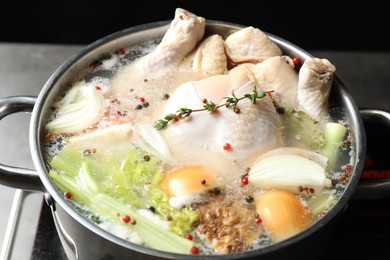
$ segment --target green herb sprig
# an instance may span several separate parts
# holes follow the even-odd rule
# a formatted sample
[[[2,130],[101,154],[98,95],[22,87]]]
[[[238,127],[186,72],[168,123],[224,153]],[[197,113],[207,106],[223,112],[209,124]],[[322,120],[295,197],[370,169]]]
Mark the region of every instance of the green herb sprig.
[[[258,90],[256,86],[254,86],[252,94],[248,93],[241,97],[237,97],[232,89],[231,97],[223,97],[225,100],[225,102],[219,105],[212,101],[204,100],[205,105],[199,109],[179,108],[175,114],[168,114],[162,119],[155,121],[154,127],[158,130],[162,130],[166,128],[170,122],[178,121],[188,117],[194,112],[208,111],[212,114],[222,107],[226,107],[227,108],[231,107],[235,113],[240,113],[240,110],[238,106],[239,101],[246,99],[250,100],[252,104],[256,104],[256,100],[261,99],[273,91],[264,91]]]

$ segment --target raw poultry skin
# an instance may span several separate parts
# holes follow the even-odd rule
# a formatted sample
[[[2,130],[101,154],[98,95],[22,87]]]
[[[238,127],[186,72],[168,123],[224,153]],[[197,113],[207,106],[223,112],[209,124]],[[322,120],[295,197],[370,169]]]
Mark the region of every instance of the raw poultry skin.
[[[261,88],[265,90],[272,90],[274,91],[272,95],[278,103],[283,104],[287,104],[296,108],[297,104],[297,94],[298,76],[294,68],[295,66],[291,58],[287,56],[275,56],[269,58],[258,64],[254,65],[251,69],[255,77],[257,82],[259,82]]]
[[[253,26],[249,26],[229,35],[226,39],[226,48],[227,54],[233,63],[238,64],[248,62],[257,63],[262,61],[268,58],[276,56],[281,56],[282,52],[280,48],[262,31],[257,28],[251,27]]]
[[[320,122],[325,121],[328,110],[328,99],[330,94],[333,78],[336,71],[336,67],[326,59],[313,58],[305,61],[302,66],[299,72],[299,80],[298,85],[297,100],[299,104],[299,108],[316,120]]]
[[[181,8],[176,8],[175,16],[170,25],[161,42],[158,46],[155,51],[143,58],[142,62],[138,64],[141,70],[150,72],[151,73],[162,68],[169,68],[178,65],[183,58],[191,51],[193,50],[195,46],[203,37],[205,28],[205,19],[185,10]]]
[[[279,118],[272,102],[267,96],[253,104],[248,100],[241,101],[239,105],[240,113],[235,113],[232,108],[223,107],[212,114],[207,111],[193,113],[190,118],[173,123],[166,129],[161,132],[168,145],[173,156],[185,164],[203,164],[215,170],[228,181],[237,176],[238,171],[251,163],[261,153],[282,145]],[[232,90],[238,98],[252,92],[257,83],[251,80],[246,73],[241,71],[225,75],[219,75],[183,84],[175,90],[166,104],[163,114],[175,113],[179,107],[202,108],[204,99],[211,100],[218,104],[225,103],[223,97],[231,96]],[[225,143],[231,144],[231,150],[227,151],[223,149]]]
[[[195,52],[192,63],[192,67],[195,72],[200,72],[207,75],[207,76],[223,74],[227,73],[227,57],[225,53],[225,44],[223,38],[219,35],[215,34],[210,36],[203,40]]]
[[[306,72],[298,74],[290,57],[284,56],[278,46],[259,30],[252,27],[247,27],[234,33],[224,42],[220,36],[212,36],[202,41],[205,23],[204,19],[178,7],[174,19],[162,41],[153,52],[139,59],[112,79],[111,99],[120,99],[122,107],[134,107],[139,96],[143,97],[151,104],[147,110],[127,113],[127,121],[134,123],[134,135],[138,135],[135,122],[142,120],[152,127],[154,121],[170,113],[176,113],[179,108],[199,109],[203,107],[205,100],[220,104],[224,102],[224,97],[232,96],[232,90],[237,97],[252,93],[254,87],[266,91],[272,91],[276,101],[305,111],[320,110],[311,114],[319,120],[323,117],[327,106],[328,90],[334,71],[331,65],[327,65],[325,85],[319,65],[311,69],[311,58],[303,67]],[[151,130],[162,138],[170,153],[181,165],[196,164],[206,165],[216,171],[220,177],[221,184],[237,182],[246,167],[250,166],[256,158],[266,151],[283,146],[281,135],[280,118],[270,97],[266,96],[253,104],[247,100],[240,101],[238,105],[241,113],[236,113],[230,108],[222,107],[212,114],[206,111],[193,112],[190,117],[169,124],[163,131]],[[244,210],[241,204],[221,197],[199,205],[201,221],[196,230],[218,253],[238,252],[250,248],[255,240],[263,233],[261,225],[253,226],[255,212],[249,207]],[[230,216],[224,224],[216,216],[221,214]],[[224,151],[223,146],[228,142],[232,148]],[[169,99],[164,100],[160,97],[169,93]],[[245,229],[242,225],[248,225],[249,229],[244,232],[238,231]],[[220,225],[212,233],[210,229],[216,225]],[[233,60],[234,68],[227,66]],[[223,204],[217,204],[221,200]]]

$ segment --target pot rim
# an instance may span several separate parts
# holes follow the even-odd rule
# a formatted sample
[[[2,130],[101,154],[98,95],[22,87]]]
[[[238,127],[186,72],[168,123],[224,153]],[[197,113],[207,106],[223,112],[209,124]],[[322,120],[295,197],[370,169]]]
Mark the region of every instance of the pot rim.
[[[350,181],[337,202],[330,211],[308,228],[296,235],[288,239],[267,247],[243,252],[223,255],[196,255],[178,254],[160,251],[135,244],[114,235],[92,223],[80,215],[59,193],[48,176],[48,168],[41,151],[42,141],[42,130],[43,122],[42,114],[47,100],[50,93],[58,81],[66,71],[71,70],[79,60],[88,55],[91,55],[96,50],[109,43],[132,34],[141,33],[148,30],[162,30],[169,25],[170,21],[158,21],[127,28],[101,38],[86,46],[69,58],[59,67],[55,71],[47,81],[40,92],[33,110],[30,125],[29,134],[30,148],[34,165],[46,190],[53,199],[53,204],[57,203],[74,219],[94,233],[120,246],[146,254],[171,259],[239,259],[267,254],[296,243],[314,233],[330,222],[335,216],[339,214],[346,205],[355,189],[362,173],[364,164],[364,158],[366,151],[366,137],[362,120],[357,107],[352,97],[339,78],[335,74],[332,90],[336,87],[337,95],[342,101],[349,113],[350,117],[348,121],[350,126],[353,126],[354,138],[354,166]],[[313,55],[292,43],[282,38],[267,32],[265,32],[270,38],[282,48],[283,52],[297,52],[302,60],[313,57]],[[219,26],[225,27],[230,30],[235,30],[246,27],[245,25],[215,20],[206,20],[206,34],[208,28]]]

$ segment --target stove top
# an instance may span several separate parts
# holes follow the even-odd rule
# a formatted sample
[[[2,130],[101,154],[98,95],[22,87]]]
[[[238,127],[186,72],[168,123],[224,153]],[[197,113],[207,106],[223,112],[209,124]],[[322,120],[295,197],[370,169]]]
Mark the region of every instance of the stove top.
[[[36,236],[34,242],[31,259],[32,260],[55,259],[59,260],[68,259],[63,248],[61,243],[56,229],[54,225],[50,207],[44,204],[41,209],[40,219],[37,230]]]

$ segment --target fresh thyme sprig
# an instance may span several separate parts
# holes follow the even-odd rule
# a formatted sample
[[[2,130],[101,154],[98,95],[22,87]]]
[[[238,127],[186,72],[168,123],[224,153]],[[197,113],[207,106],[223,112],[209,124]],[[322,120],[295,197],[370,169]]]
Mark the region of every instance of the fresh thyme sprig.
[[[223,97],[225,100],[225,102],[219,105],[212,101],[205,100],[203,108],[197,109],[182,108],[178,109],[176,114],[168,114],[162,119],[157,120],[153,126],[158,130],[162,130],[167,128],[169,122],[174,122],[188,117],[194,112],[208,111],[211,114],[218,110],[219,108],[223,107],[227,107],[227,108],[231,107],[235,113],[240,113],[240,109],[238,107],[238,102],[244,99],[249,99],[253,105],[255,104],[257,99],[260,99],[264,97],[269,93],[274,91],[265,91],[258,90],[256,86],[254,86],[252,94],[248,93],[241,97],[237,97],[232,89],[231,97]]]

